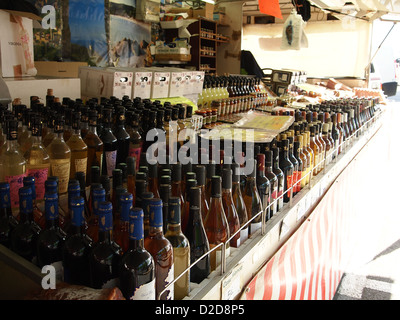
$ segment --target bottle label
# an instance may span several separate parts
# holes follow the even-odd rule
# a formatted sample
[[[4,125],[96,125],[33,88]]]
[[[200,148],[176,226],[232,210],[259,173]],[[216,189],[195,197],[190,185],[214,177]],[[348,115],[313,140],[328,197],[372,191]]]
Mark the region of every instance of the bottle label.
[[[75,172],[84,172],[86,177],[87,165],[87,157],[86,157],[82,159],[75,159],[74,164]]]
[[[165,279],[165,285],[167,285],[173,281],[174,279],[174,264],[172,264]],[[174,300],[174,285],[170,285],[168,289],[164,294],[166,294],[166,300]]]
[[[291,192],[290,188],[292,187],[293,183],[293,175],[288,175],[287,178],[287,184],[286,189],[287,193],[286,196],[290,198],[292,190]]]
[[[106,160],[106,164],[107,172],[108,176],[112,176],[112,172],[115,168],[116,164],[117,151],[106,151],[105,154]]]
[[[155,300],[156,298],[155,285],[156,282],[154,277],[153,280],[148,283],[142,285],[137,288],[136,289],[133,294],[129,299],[132,300]]]
[[[136,160],[136,171],[140,170],[139,169],[140,164],[140,160],[141,148],[129,148],[129,151],[128,156],[130,157],[134,157]]]
[[[18,208],[19,206],[19,193],[18,193],[20,188],[23,187],[23,178],[26,177],[26,172],[25,174],[13,176],[5,176],[5,181],[9,183],[10,187],[10,191],[11,207],[14,208]]]
[[[27,174],[28,176],[32,176],[35,178],[36,198],[37,200],[41,200],[44,198],[45,190],[45,182],[47,179],[49,171],[49,168],[45,168],[41,169],[29,169],[27,170]]]
[[[275,214],[277,209],[277,200],[276,202],[277,196],[277,190],[274,190],[271,195],[271,200],[272,206],[271,204],[270,210],[271,216]]]
[[[51,161],[51,171],[53,176],[57,176],[59,179],[59,193],[62,194],[62,193],[66,193],[68,189],[68,185],[70,174],[70,163],[69,159],[54,159],[52,160]]]

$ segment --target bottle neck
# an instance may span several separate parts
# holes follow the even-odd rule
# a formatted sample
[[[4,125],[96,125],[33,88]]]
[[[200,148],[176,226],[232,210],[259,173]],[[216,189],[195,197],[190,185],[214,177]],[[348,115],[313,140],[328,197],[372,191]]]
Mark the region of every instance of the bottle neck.
[[[89,126],[89,131],[87,132],[94,133],[92,134],[97,135],[97,126]]]
[[[105,231],[101,230],[99,230],[98,235],[98,241],[101,242],[108,243],[112,242],[113,239],[112,230]]]
[[[129,248],[132,250],[136,251],[136,250],[144,248],[144,239],[137,240],[129,239]]]
[[[18,151],[19,149],[19,145],[17,141],[18,140],[7,140],[6,143],[8,152],[9,151]]]

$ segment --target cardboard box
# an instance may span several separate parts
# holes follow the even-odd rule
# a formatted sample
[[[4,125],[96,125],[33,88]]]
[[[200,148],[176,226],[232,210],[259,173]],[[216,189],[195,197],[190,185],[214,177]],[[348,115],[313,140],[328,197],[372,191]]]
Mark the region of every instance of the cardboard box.
[[[94,67],[79,67],[79,77],[81,80],[81,93],[84,98],[99,98],[104,97],[108,98],[114,96],[120,99],[126,95],[131,97],[132,91],[132,87],[133,73],[106,68]]]
[[[222,25],[228,24],[227,23],[226,15],[223,13],[213,13],[213,20]]]
[[[178,68],[164,68],[171,72],[170,77],[170,84],[168,97],[176,97],[183,96],[185,92],[186,88],[185,75],[184,69]]]
[[[205,17],[206,19],[213,20],[214,6],[213,4],[208,3],[204,3],[204,7],[201,9],[197,9],[193,10],[193,18],[201,17]]]
[[[33,19],[41,20],[41,18],[31,14],[21,12],[0,10],[0,69],[2,77],[16,77],[37,75],[34,65],[33,34]],[[16,19],[21,19],[22,28],[26,32],[21,35],[20,26]]]
[[[79,78],[79,68],[83,66],[87,66],[88,64],[84,62],[66,62],[44,61],[35,61],[35,66],[37,70],[37,76],[48,76],[62,78]]]
[[[118,67],[108,69],[112,69],[127,72],[132,72],[133,74],[132,85],[131,98],[139,97],[143,99],[147,99],[151,97],[151,92],[152,80],[153,72],[147,68],[140,68]]]
[[[151,95],[151,99],[153,99],[169,97],[170,77],[170,72],[166,70],[163,68],[159,68],[153,67],[155,68],[147,68],[153,72],[152,80]]]
[[[191,94],[197,94],[201,93],[203,89],[203,85],[204,81],[205,73],[204,71],[191,71],[191,77],[190,82]]]

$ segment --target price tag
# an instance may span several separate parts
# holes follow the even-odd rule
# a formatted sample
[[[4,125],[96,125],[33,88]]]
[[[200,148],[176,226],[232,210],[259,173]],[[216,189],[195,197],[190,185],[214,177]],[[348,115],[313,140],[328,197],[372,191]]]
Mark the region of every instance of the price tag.
[[[243,263],[240,263],[229,272],[224,278],[221,283],[221,287],[222,293],[221,291],[222,300],[232,300],[240,293],[242,288],[241,285],[241,272],[243,268]]]

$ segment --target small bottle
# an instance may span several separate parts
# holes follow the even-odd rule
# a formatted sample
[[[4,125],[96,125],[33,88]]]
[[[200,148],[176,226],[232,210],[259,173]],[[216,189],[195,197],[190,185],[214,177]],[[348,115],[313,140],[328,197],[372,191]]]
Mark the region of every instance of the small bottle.
[[[126,300],[155,300],[156,296],[155,283],[156,283],[155,274],[155,267],[154,260],[150,253],[144,248],[143,214],[142,208],[131,208],[129,216],[129,248],[124,254],[121,261],[120,276],[120,289]]]
[[[72,126],[73,132],[71,136],[67,142],[66,142],[71,151],[71,160],[70,175],[70,179],[75,178],[75,172],[83,172],[86,177],[87,168],[88,152],[88,148],[86,144],[83,140],[81,135],[80,116],[80,112],[74,112],[72,116]]]
[[[240,243],[242,243],[248,239],[248,234],[249,228],[244,226],[248,221],[248,216],[246,206],[241,192],[240,181],[240,166],[236,163],[231,164],[232,170],[232,197],[239,219],[241,229],[240,234]]]
[[[11,246],[11,233],[15,228],[17,226],[18,222],[12,213],[11,207],[10,196],[10,185],[5,182],[1,182],[0,185],[0,244],[4,245],[5,247],[10,248]]]
[[[185,235],[182,233],[181,226],[181,202],[179,197],[170,197],[168,208],[168,222],[167,231],[164,236],[169,240],[173,248],[174,268],[174,278],[176,278],[182,274],[190,265],[190,249],[189,242]],[[181,300],[189,294],[189,289],[190,269],[180,278],[174,284],[174,300]]]
[[[154,198],[150,200],[149,229],[149,234],[144,240],[145,249],[151,254],[154,260],[155,264],[156,292],[156,299],[165,300],[174,300],[174,286],[170,285],[168,289],[160,296],[161,292],[165,289],[168,284],[174,280],[174,269],[173,248],[169,240],[165,238],[163,230],[163,221],[162,200],[160,199]]]
[[[131,193],[128,192],[121,194],[119,204],[120,202],[120,218],[116,223],[114,227],[114,238],[116,242],[121,248],[122,252],[126,252],[129,248],[129,219],[130,211],[132,208],[133,201],[133,197]]]
[[[117,139],[113,133],[111,129],[112,119],[112,109],[105,108],[103,116],[103,128],[100,137],[103,143],[103,151],[104,149],[102,164],[102,174],[107,174],[110,178],[112,175],[112,171],[116,168],[117,150]]]
[[[71,232],[67,236],[63,248],[63,258],[64,280],[67,283],[72,284],[90,286],[89,256],[93,243],[92,239],[88,237],[85,231],[84,204],[84,199],[81,197],[76,197],[71,200],[72,215],[71,220]]]
[[[192,264],[209,251],[210,247],[204,225],[199,206],[201,205],[201,190],[199,187],[191,188],[191,194],[192,204],[190,207],[189,218],[187,227],[185,231],[185,235],[189,241],[190,251],[190,263]],[[196,283],[202,282],[211,272],[210,261],[210,255],[206,255],[190,269],[190,281]]]
[[[89,254],[90,282],[90,286],[96,289],[116,287],[119,276],[119,269],[122,252],[121,247],[113,240],[113,219],[112,206],[111,202],[104,201],[99,203],[98,214],[99,223],[98,240],[93,246]]]
[[[56,133],[56,137],[52,141],[47,147],[46,149],[50,157],[50,161],[51,175],[59,177],[59,194],[67,193],[68,189],[68,182],[70,177],[71,157],[71,151],[69,147],[65,142],[63,138],[63,129],[64,121],[60,116],[55,123],[54,132]]]
[[[212,180],[211,197],[209,210],[205,219],[204,223],[204,227],[209,241],[210,250],[221,243],[226,243],[230,235],[229,231],[229,227],[223,207],[221,196],[222,191],[221,184],[221,177],[217,176],[213,176]],[[219,249],[213,251],[210,255],[210,259],[211,271],[214,271],[221,264],[222,254],[222,250],[220,246]],[[227,243],[228,247],[225,252],[225,257],[228,257],[230,253],[229,243]]]
[[[37,258],[37,251],[36,244],[38,236],[41,230],[39,226],[34,222],[33,217],[33,212],[32,189],[29,187],[23,187],[19,189],[19,195],[20,211],[19,216],[20,218],[19,223],[14,229],[11,234],[11,249],[16,253],[27,260],[31,262],[35,263]]]
[[[61,229],[59,224],[58,195],[55,193],[51,194],[47,193],[45,196],[45,210],[46,224],[44,230],[43,228],[38,237],[37,244],[38,266],[42,267],[50,264],[54,266],[58,275],[58,279],[61,279],[62,265],[62,249],[66,236],[65,232]]]

